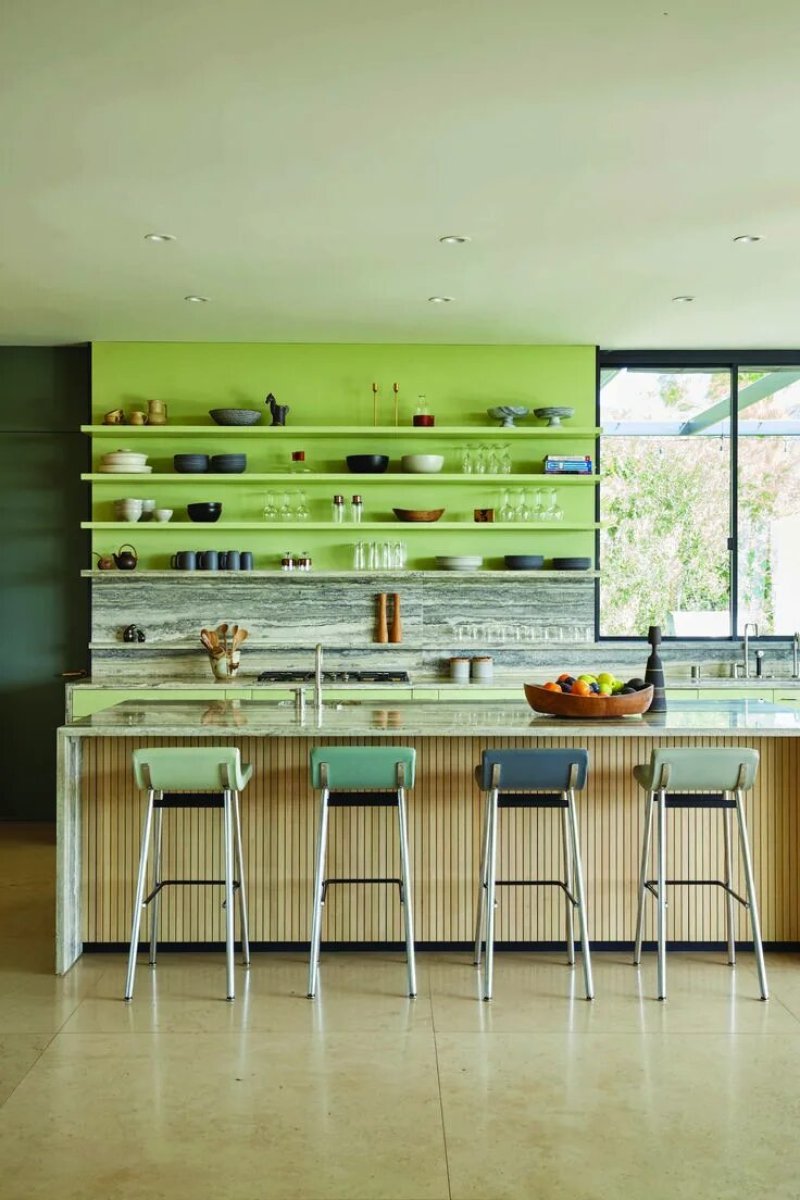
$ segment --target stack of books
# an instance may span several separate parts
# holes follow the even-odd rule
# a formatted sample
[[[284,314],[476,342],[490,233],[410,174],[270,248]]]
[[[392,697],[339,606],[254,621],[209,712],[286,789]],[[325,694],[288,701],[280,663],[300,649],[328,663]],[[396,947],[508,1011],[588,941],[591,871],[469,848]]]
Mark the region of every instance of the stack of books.
[[[589,475],[593,473],[593,464],[591,456],[563,455],[547,455],[544,460],[544,469],[546,474],[584,474]]]

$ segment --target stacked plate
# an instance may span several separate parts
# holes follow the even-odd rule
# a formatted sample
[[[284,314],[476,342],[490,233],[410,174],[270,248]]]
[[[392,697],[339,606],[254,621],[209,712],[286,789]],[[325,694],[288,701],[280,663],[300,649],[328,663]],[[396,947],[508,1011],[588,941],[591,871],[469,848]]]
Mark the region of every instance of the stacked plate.
[[[147,465],[147,455],[126,450],[119,450],[102,455],[98,471],[105,473],[148,473],[152,472],[152,467]]]
[[[437,556],[436,561],[439,568],[446,570],[452,570],[467,571],[479,569],[483,564],[483,556],[455,555],[453,556]]]
[[[208,471],[209,465],[209,458],[208,454],[186,453],[181,454],[177,454],[173,456],[173,463],[175,471],[179,473],[203,473]]]
[[[247,463],[247,458],[246,454],[238,453],[227,453],[210,456],[210,470],[214,473],[241,473],[245,471]]]
[[[552,561],[552,568],[555,570],[586,570],[590,569],[591,561],[590,557],[555,557]]]

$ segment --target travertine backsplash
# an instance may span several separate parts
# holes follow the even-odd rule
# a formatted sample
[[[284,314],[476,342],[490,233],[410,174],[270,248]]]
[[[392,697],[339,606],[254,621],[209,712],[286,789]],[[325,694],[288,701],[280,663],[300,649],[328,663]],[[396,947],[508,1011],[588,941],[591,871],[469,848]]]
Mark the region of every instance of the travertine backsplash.
[[[92,679],[124,685],[125,681],[209,681],[209,661],[199,642],[199,629],[228,621],[248,628],[250,636],[243,649],[240,678],[250,677],[267,668],[307,665],[317,642],[325,647],[327,665],[406,669],[417,678],[445,675],[450,655],[491,653],[498,673],[599,666],[624,674],[642,673],[649,649],[645,642],[594,642],[594,580],[590,577],[475,573],[430,574],[410,571],[378,575],[240,575],[232,578],[223,573],[175,573],[161,577],[110,574],[92,578]],[[669,642],[662,649],[668,672],[689,676],[691,664],[697,664],[704,676],[730,676],[733,662],[742,660],[741,642],[722,641],[713,643]],[[403,635],[401,644],[380,645],[374,641],[377,593],[396,592],[401,596]],[[765,643],[764,672],[785,674],[792,657],[788,642]],[[146,632],[145,644],[123,643],[122,630],[132,623]]]

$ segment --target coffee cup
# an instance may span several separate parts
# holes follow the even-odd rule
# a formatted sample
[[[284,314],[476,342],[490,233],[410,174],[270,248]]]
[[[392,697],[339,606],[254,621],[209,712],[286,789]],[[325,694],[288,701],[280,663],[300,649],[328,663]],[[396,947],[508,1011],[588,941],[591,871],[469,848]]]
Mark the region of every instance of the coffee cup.
[[[183,570],[195,570],[197,567],[197,552],[193,551],[180,551],[171,556],[171,566],[176,569]]]
[[[198,552],[197,557],[199,570],[215,570],[219,569],[219,559],[218,552],[214,550],[205,550],[207,551]]]
[[[237,570],[241,569],[241,561],[240,552],[234,550],[230,550],[226,553],[225,560],[225,569],[230,570]]]
[[[254,557],[252,552],[248,551],[243,551],[240,556],[240,570],[247,571],[253,570],[254,566]]]
[[[168,522],[171,518],[174,510],[165,508],[157,508],[153,510],[153,515],[156,521],[163,523]]]

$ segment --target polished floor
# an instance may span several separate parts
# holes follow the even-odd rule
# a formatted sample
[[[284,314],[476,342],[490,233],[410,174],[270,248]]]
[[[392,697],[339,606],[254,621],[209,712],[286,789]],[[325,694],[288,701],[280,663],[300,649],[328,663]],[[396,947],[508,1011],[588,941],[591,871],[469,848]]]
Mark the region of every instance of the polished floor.
[[[590,1005],[581,997],[581,978],[554,955],[499,954],[492,1005],[477,1002],[475,972],[465,954],[420,954],[417,1001],[403,998],[404,970],[399,957],[377,954],[324,955],[319,1001],[305,999],[305,960],[301,954],[258,955],[234,1005],[222,1000],[222,955],[165,955],[156,972],[140,967],[134,1004],[123,1004],[124,956],[86,955],[64,979],[52,975],[54,837],[50,827],[0,825],[0,1199],[5,1200],[461,1200],[727,1200],[800,1198],[800,956],[768,956],[772,1000],[760,1003],[751,954],[733,972],[715,954],[673,954],[669,961],[671,997],[665,1005],[653,1000],[655,963],[649,955],[638,972],[622,954],[596,954],[597,999]]]

